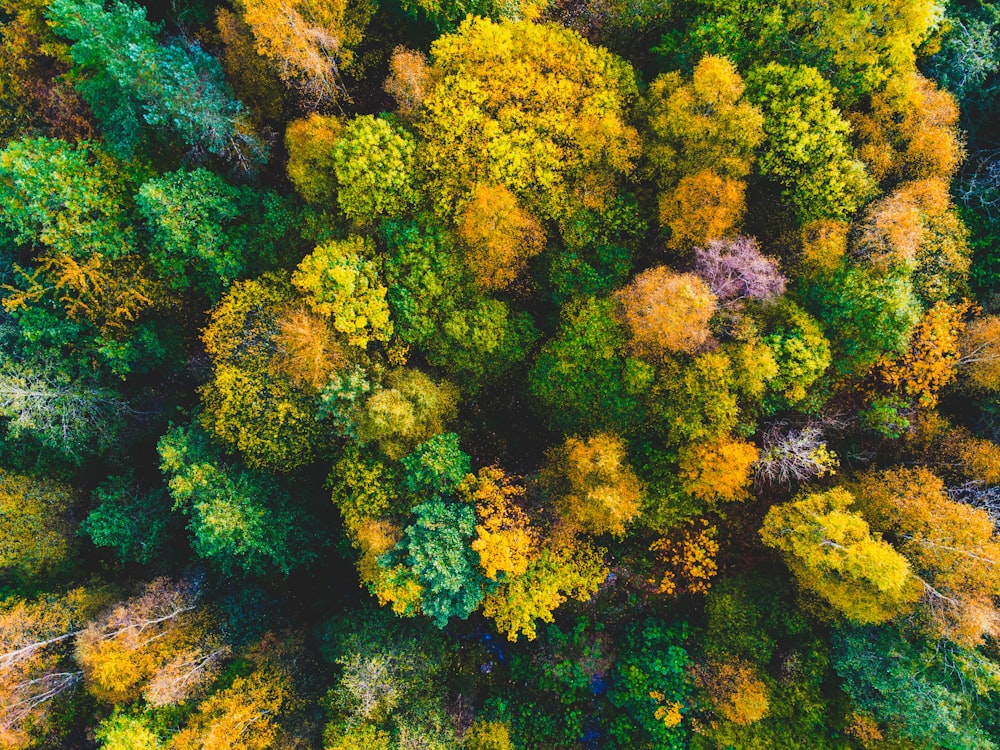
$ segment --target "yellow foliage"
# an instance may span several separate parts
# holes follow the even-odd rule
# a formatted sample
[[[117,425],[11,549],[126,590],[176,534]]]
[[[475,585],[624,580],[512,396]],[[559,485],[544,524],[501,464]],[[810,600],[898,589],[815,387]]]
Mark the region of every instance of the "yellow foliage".
[[[687,523],[684,528],[670,537],[658,539],[650,545],[649,551],[656,553],[657,562],[666,568],[659,581],[652,581],[656,586],[657,593],[667,595],[686,593],[694,594],[707,593],[717,571],[716,556],[720,548],[716,538],[717,528],[701,519]]]
[[[725,437],[706,443],[692,443],[681,448],[679,462],[679,474],[685,491],[705,502],[741,500],[748,496],[747,490],[753,465],[758,460],[758,449],[748,442]]]
[[[831,271],[837,268],[840,264],[847,248],[847,237],[849,226],[846,222],[822,219],[807,223],[801,230],[802,246],[802,263],[806,271]]]
[[[289,178],[304,200],[319,207],[333,207],[336,196],[335,162],[333,148],[343,130],[342,122],[335,117],[313,113],[308,117],[290,122],[286,128],[285,141],[289,156],[286,169]]]
[[[476,526],[477,538],[472,541],[471,547],[479,555],[479,563],[488,578],[496,580],[500,573],[515,576],[521,575],[526,572],[531,561],[537,557],[537,537],[526,514],[514,502],[514,498],[524,494],[524,488],[512,484],[502,470],[496,467],[488,467],[481,470],[477,476],[470,475],[459,488],[460,495],[466,500],[475,504],[478,522]]]
[[[692,353],[705,346],[710,337],[708,324],[716,308],[716,298],[703,280],[692,274],[679,274],[663,265],[646,270],[635,277],[630,284],[617,293],[622,319],[631,332],[633,349],[637,355],[657,359],[677,351]]]
[[[567,439],[563,445],[549,452],[549,465],[544,472],[544,480],[556,491],[559,514],[571,525],[591,534],[611,533],[620,536],[624,534],[626,524],[639,513],[642,490],[639,480],[627,462],[625,444],[621,437],[605,433],[598,433],[584,440],[572,437]]]
[[[292,275],[292,284],[304,294],[307,302],[315,312],[332,319],[333,328],[346,336],[348,343],[364,349],[372,341],[387,342],[393,333],[393,328],[386,296],[387,290],[380,280],[378,263],[370,258],[375,254],[371,242],[360,237],[352,236],[346,240],[328,242],[303,259]]]
[[[680,178],[677,188],[661,195],[659,203],[659,217],[661,226],[670,229],[669,247],[680,250],[703,245],[712,240],[725,238],[736,233],[745,211],[745,194],[746,184],[741,180],[721,176],[708,168]]]
[[[525,270],[528,259],[540,253],[544,248],[545,236],[542,226],[531,214],[520,208],[514,195],[503,185],[478,185],[471,199],[458,218],[458,234],[465,246],[465,261],[478,285],[487,290],[504,289]]]
[[[704,665],[695,666],[692,671],[695,684],[707,693],[713,708],[728,721],[740,725],[749,725],[765,717],[769,710],[769,691],[761,679],[755,666],[740,659],[732,659],[723,661],[714,661]]]
[[[967,326],[961,342],[961,362],[971,382],[977,387],[991,391],[1000,390],[1000,316],[986,316],[976,319]]]

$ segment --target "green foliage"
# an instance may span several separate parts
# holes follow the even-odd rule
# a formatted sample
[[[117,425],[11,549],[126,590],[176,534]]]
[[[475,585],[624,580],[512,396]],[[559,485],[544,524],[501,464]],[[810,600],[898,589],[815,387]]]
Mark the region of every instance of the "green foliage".
[[[48,15],[57,33],[73,42],[70,52],[77,77],[77,87],[100,121],[109,144],[122,155],[130,155],[142,140],[145,125],[161,129],[188,148],[227,158],[249,168],[263,158],[263,144],[250,132],[240,103],[234,99],[225,82],[221,65],[195,42],[175,40],[163,47],[156,42],[158,28],[146,19],[146,9],[116,0],[109,10],[95,0],[57,0],[49,6]]]
[[[834,90],[816,69],[804,66],[790,67],[772,63],[754,72],[750,79],[750,97],[763,111],[765,140],[759,163],[760,172],[782,184],[785,197],[797,210],[802,221],[825,218],[847,219],[870,196],[873,187],[862,163],[854,157],[850,143],[850,126],[834,106]]]
[[[111,548],[115,553],[120,563],[135,562],[145,565],[157,558],[164,550],[167,532],[170,521],[165,494],[160,488],[147,492],[138,486],[133,473],[111,476],[95,488],[93,495],[96,505],[81,525],[81,531],[87,535],[96,546]]]
[[[445,369],[459,378],[467,389],[475,390],[482,381],[496,379],[524,359],[538,333],[529,315],[513,312],[503,301],[482,297],[466,274],[463,262],[451,238],[438,227],[417,223],[390,223],[384,226],[389,253],[384,266],[388,289],[387,298],[399,337],[422,350],[431,364]]]
[[[945,750],[991,750],[998,745],[982,728],[979,702],[1000,690],[1000,668],[978,652],[965,650],[952,644],[913,643],[898,629],[886,626],[877,628],[851,628],[836,632],[833,637],[834,667],[844,683],[845,690],[859,709],[869,712],[888,727],[892,735],[911,740],[920,747],[933,747]]]
[[[478,567],[478,556],[469,545],[475,534],[475,509],[468,505],[434,499],[413,508],[413,523],[405,529],[400,543],[380,564],[386,567],[399,561],[404,562],[409,572],[421,586],[421,610],[440,628],[444,628],[450,618],[466,619],[479,605],[483,598],[485,579]]]
[[[0,154],[0,225],[4,230],[3,244],[27,244],[81,258],[96,254],[108,259],[114,259],[129,253],[134,245],[134,231],[128,222],[127,206],[121,178],[108,158],[86,143],[74,145],[61,140],[38,138],[11,142]]]
[[[459,449],[459,437],[454,433],[440,433],[421,444],[401,461],[404,469],[402,484],[407,492],[418,498],[425,496],[446,496],[454,493],[458,486],[472,470],[470,457]]]
[[[909,341],[911,331],[922,312],[908,277],[897,275],[879,276],[860,268],[843,268],[813,283],[807,290],[810,306],[821,321],[825,323],[833,344],[833,366],[840,374],[865,373],[881,356],[891,357],[903,352]]]
[[[770,410],[775,411],[803,401],[806,397],[807,391],[824,373],[831,363],[830,345],[816,320],[792,302],[785,301],[765,311],[770,323],[764,342],[771,350],[778,367],[778,375],[768,382],[768,389],[774,392],[769,404]]]
[[[286,574],[299,565],[316,557],[311,543],[310,520],[282,486],[272,477],[227,464],[204,432],[196,427],[175,427],[161,438],[157,447],[161,460],[161,469],[167,477],[169,491],[175,503],[190,519],[188,526],[193,535],[192,544],[197,554],[215,562],[226,572],[262,573],[271,570]]]
[[[564,309],[559,329],[542,347],[537,356],[528,377],[529,391],[552,426],[565,433],[590,431],[603,428],[623,430],[635,423],[640,413],[639,394],[629,386],[641,384],[642,380],[629,377],[631,371],[625,351],[626,332],[614,315],[615,301],[592,298],[569,304]]]
[[[337,201],[341,209],[349,219],[359,224],[373,224],[384,218],[392,218],[402,214],[419,199],[414,183],[416,145],[412,136],[386,119],[365,115],[351,120],[339,135],[333,149],[333,166],[338,186]]]
[[[242,217],[245,203],[250,196],[247,191],[229,185],[214,173],[204,169],[170,173],[145,182],[136,196],[137,207],[148,225],[152,241],[149,258],[157,273],[174,289],[192,288],[214,301],[244,269],[244,248],[236,229],[236,221]]]

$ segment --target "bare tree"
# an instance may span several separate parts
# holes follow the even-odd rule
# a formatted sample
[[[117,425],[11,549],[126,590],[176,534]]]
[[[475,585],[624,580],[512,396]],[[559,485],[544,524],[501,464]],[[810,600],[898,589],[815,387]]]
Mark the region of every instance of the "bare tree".
[[[708,285],[723,305],[736,305],[747,299],[769,299],[783,294],[787,281],[780,272],[777,261],[761,254],[755,239],[750,237],[738,237],[731,240],[713,240],[704,248],[695,248],[695,271]]]
[[[839,463],[835,454],[827,448],[821,429],[813,424],[798,428],[790,428],[786,422],[778,422],[771,425],[763,434],[763,449],[755,468],[755,481],[760,484],[792,486],[797,483],[802,483],[834,472]]]

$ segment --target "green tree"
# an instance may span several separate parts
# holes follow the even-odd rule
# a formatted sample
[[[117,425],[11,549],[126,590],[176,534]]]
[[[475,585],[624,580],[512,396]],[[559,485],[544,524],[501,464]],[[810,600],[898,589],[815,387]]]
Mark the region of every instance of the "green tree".
[[[750,98],[763,110],[765,140],[759,162],[761,173],[781,183],[786,198],[797,210],[802,221],[825,218],[848,219],[871,193],[873,187],[862,163],[855,158],[850,143],[851,127],[834,106],[834,90],[816,69],[805,66],[790,67],[772,63],[754,72],[750,79]]]
[[[403,471],[402,483],[407,492],[417,498],[436,496],[440,497],[453,494],[471,472],[471,458],[460,449],[458,436],[454,433],[440,433],[417,446],[414,451],[402,459]]]
[[[187,515],[196,553],[217,563],[226,572],[262,573],[273,569],[285,574],[316,557],[312,542],[311,520],[292,499],[288,490],[272,477],[246,470],[238,465],[227,464],[202,429],[174,427],[159,440],[158,447],[162,470],[168,479],[168,487],[177,507]]]
[[[49,6],[48,15],[57,33],[73,42],[70,52],[79,90],[101,123],[107,140],[121,155],[130,155],[142,140],[144,124],[156,128],[195,152],[202,150],[225,157],[249,170],[264,157],[263,145],[251,131],[241,104],[234,98],[225,82],[221,65],[195,42],[175,40],[162,47],[156,40],[159,28],[147,20],[146,9],[117,0],[108,11],[97,0],[58,0]]]
[[[162,553],[167,540],[167,535],[170,519],[166,495],[161,488],[148,491],[140,487],[133,473],[113,475],[96,487],[93,494],[95,506],[81,524],[81,529],[96,546],[113,549],[120,563],[134,562],[145,564],[155,559]]]

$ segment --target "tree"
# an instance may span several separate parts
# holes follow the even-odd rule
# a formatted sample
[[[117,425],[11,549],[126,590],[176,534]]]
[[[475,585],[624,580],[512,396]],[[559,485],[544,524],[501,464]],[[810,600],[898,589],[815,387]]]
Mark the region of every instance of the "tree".
[[[263,667],[243,676],[236,676],[231,685],[214,693],[200,703],[182,730],[173,737],[168,747],[172,750],[266,750],[273,747],[279,733],[278,718],[293,705],[291,678],[274,668]]]
[[[553,611],[570,598],[585,601],[589,600],[609,573],[604,561],[604,550],[594,548],[585,542],[577,541],[570,546],[555,548],[543,548],[536,559],[531,562],[523,574],[508,576],[487,594],[483,602],[483,616],[493,620],[498,630],[514,643],[521,634],[529,641],[537,638],[537,621],[549,623],[554,622]]]
[[[312,106],[328,103],[342,93],[341,69],[353,61],[352,49],[360,43],[364,30],[374,11],[374,5],[364,0],[354,3],[343,2],[314,4],[293,0],[241,0],[244,21],[252,31],[258,53],[274,64],[282,81],[296,85]]]
[[[632,348],[638,356],[656,360],[672,352],[693,353],[705,346],[711,335],[707,325],[716,308],[716,299],[704,281],[692,274],[679,274],[662,265],[641,273],[617,295],[621,308],[621,319],[630,331]]]
[[[365,115],[354,118],[346,124],[334,144],[332,156],[334,173],[338,182],[337,200],[341,209],[348,218],[357,224],[366,225],[376,224],[379,220],[403,215],[419,198],[414,184],[416,164],[416,144],[410,132],[392,124],[388,119]]]
[[[0,526],[0,575],[24,581],[33,577],[57,573],[70,559],[73,543],[68,515],[76,498],[71,488],[53,480],[26,476],[0,471],[0,513],[5,521]]]
[[[349,344],[364,349],[373,341],[387,342],[393,331],[389,308],[385,300],[387,289],[381,283],[378,263],[371,243],[358,236],[351,236],[348,240],[327,242],[302,260],[291,277],[292,283],[305,297],[306,301],[315,312],[331,319],[333,328],[345,336]]]
[[[656,578],[649,581],[655,585],[656,593],[668,596],[682,594],[703,594],[709,591],[713,579],[718,572],[716,557],[720,548],[717,538],[717,528],[702,519],[686,522],[668,536],[656,539],[647,550],[654,553]]]
[[[256,573],[274,569],[286,574],[298,565],[310,561],[315,554],[311,546],[310,520],[292,500],[288,492],[273,477],[249,471],[239,466],[227,465],[202,429],[175,427],[161,438],[157,447],[161,460],[161,469],[168,478],[168,488],[177,508],[181,508],[190,519],[188,527],[194,534],[194,548],[199,555],[217,562],[224,571]]]
[[[111,548],[115,551],[119,563],[136,562],[140,564],[147,564],[161,555],[167,539],[170,522],[166,493],[160,488],[150,490],[140,487],[133,472],[110,476],[94,489],[95,506],[80,526],[80,530],[88,536],[95,546]]]
[[[460,449],[458,435],[454,433],[439,433],[416,447],[414,451],[400,459],[403,466],[402,485],[408,494],[418,499],[425,497],[447,497],[455,494],[458,488],[471,473],[471,458]]]
[[[485,290],[499,290],[507,287],[524,271],[530,258],[540,253],[544,249],[545,235],[542,226],[532,215],[520,208],[514,195],[504,186],[478,185],[472,198],[458,217],[458,234],[465,247],[465,261],[477,284]]]
[[[840,461],[834,452],[828,449],[819,425],[807,425],[801,428],[787,429],[789,425],[777,421],[764,432],[760,458],[754,468],[755,480],[770,484],[783,484],[788,486],[835,473]]]
[[[412,118],[416,116],[432,86],[431,77],[427,58],[423,53],[398,46],[393,52],[389,62],[390,72],[383,85],[383,90],[395,99],[397,113],[403,117]]]
[[[73,640],[95,608],[103,605],[103,592],[98,589],[93,591],[77,588],[61,596],[42,596],[33,602],[10,596],[0,608],[0,741],[7,747],[17,748],[30,745],[32,736],[42,736],[52,728],[52,702],[79,684],[83,673],[68,658]]]
[[[156,42],[158,28],[147,20],[145,9],[117,0],[108,11],[97,0],[60,0],[49,6],[48,15],[57,33],[73,42],[70,52],[78,76],[77,87],[101,123],[108,142],[122,155],[130,155],[141,141],[143,124],[159,128],[191,149],[225,157],[250,170],[264,157],[263,145],[250,130],[241,104],[231,96],[219,61],[204,52],[198,44],[176,40],[163,47]]]
[[[704,169],[681,178],[675,190],[662,194],[659,203],[659,219],[661,227],[670,228],[668,244],[672,249],[685,251],[692,247],[733,235],[737,231],[745,212],[745,184],[741,181],[719,175],[712,170]]]
[[[903,352],[910,339],[910,335],[922,312],[911,282],[906,276],[898,274],[879,276],[858,267],[847,269],[842,268],[807,290],[814,310],[833,338],[833,366],[841,373],[865,373],[880,357],[897,355]]]
[[[16,440],[29,437],[71,464],[80,464],[88,457],[105,452],[115,444],[123,430],[125,419],[133,410],[121,394],[98,383],[92,375],[73,376],[59,369],[52,362],[39,362],[9,360],[0,364],[0,416],[7,419],[6,430],[8,439]]]
[[[439,628],[444,628],[452,616],[465,620],[482,603],[484,578],[478,568],[476,554],[469,545],[476,531],[475,509],[467,505],[432,499],[413,508],[413,523],[404,529],[402,538],[394,550],[378,562],[385,569],[401,562],[421,587],[420,608]]]
[[[722,305],[735,305],[747,299],[766,300],[781,296],[785,290],[786,280],[780,271],[777,261],[761,254],[755,239],[748,237],[739,237],[733,240],[718,240],[710,242],[703,248],[695,248],[695,271],[708,285],[712,292]]]
[[[957,365],[960,359],[959,342],[965,327],[963,318],[968,309],[968,304],[950,305],[945,302],[937,302],[915,326],[911,335],[909,350],[903,356],[893,360],[885,360],[880,363],[879,372],[881,379],[898,393],[911,399],[915,398],[921,407],[932,408],[937,404],[938,392],[955,378]]]
[[[974,320],[966,326],[960,344],[960,366],[964,368],[971,383],[984,390],[993,391],[1000,388],[1000,316],[985,316]]]
[[[801,402],[806,398],[809,388],[821,378],[833,361],[830,344],[818,322],[810,315],[792,302],[784,300],[766,311],[766,316],[770,319],[768,327],[769,331],[764,337],[764,342],[771,350],[778,367],[777,375],[769,381],[768,388],[774,393],[772,410]]]
[[[550,451],[543,481],[548,485],[556,500],[560,516],[573,527],[594,535],[610,533],[620,537],[625,533],[625,525],[639,513],[642,490],[641,483],[627,462],[625,442],[618,436],[607,433],[597,433],[585,439],[570,437],[562,445]]]
[[[878,180],[895,183],[904,180],[938,178],[948,181],[954,174],[962,160],[963,149],[958,129],[958,105],[951,93],[940,89],[932,82],[911,69],[887,82],[883,90],[872,97],[870,113],[855,115],[854,120],[863,144],[858,153]]]
[[[444,431],[445,425],[455,419],[458,397],[456,388],[446,381],[435,381],[421,371],[413,369],[398,369],[386,376],[385,387],[372,395],[366,400],[358,417],[357,434],[362,442],[378,442],[380,449],[390,458],[399,460],[419,444]]]
[[[159,578],[149,583],[140,595],[118,604],[89,624],[75,638],[75,657],[82,670],[86,687],[98,699],[111,703],[122,703],[137,699],[141,693],[151,704],[160,705],[186,700],[210,683],[220,669],[229,649],[207,629],[209,623],[198,609],[198,593],[189,582]]]
[[[725,437],[708,443],[693,443],[682,447],[679,452],[679,464],[678,473],[684,490],[701,501],[708,502],[741,500],[748,497],[747,488],[750,482],[751,471],[758,458],[758,449],[750,443]]]
[[[763,110],[765,139],[759,163],[761,172],[782,184],[786,198],[797,210],[804,221],[823,218],[848,219],[872,192],[872,184],[862,163],[854,158],[849,141],[851,127],[834,106],[833,89],[815,68],[804,66],[789,67],[776,63],[770,63],[751,76],[750,97]]]
[[[287,370],[287,352],[280,349],[278,344],[287,344],[293,337],[282,338],[282,322],[292,322],[283,315],[295,297],[286,275],[267,274],[257,279],[235,283],[214,309],[209,324],[201,334],[213,365],[212,378],[200,389],[205,410],[202,415],[202,423],[224,442],[240,450],[253,468],[267,467],[288,471],[311,460],[321,430],[317,417],[316,393],[310,389],[299,387],[290,377],[276,377],[276,371]]]
[[[312,113],[307,117],[289,122],[285,132],[285,145],[288,152],[286,171],[295,188],[305,201],[318,207],[331,206],[337,197],[336,154],[334,148],[344,129],[342,122],[336,117]]]
[[[475,504],[477,520],[476,535],[470,546],[478,554],[479,564],[488,579],[494,580],[525,575],[530,564],[538,557],[538,534],[527,515],[516,503],[516,498],[523,496],[525,492],[524,487],[514,484],[500,467],[485,467],[474,476],[467,476],[459,488],[461,498]]]
[[[624,120],[625,107],[636,93],[634,77],[627,65],[604,50],[593,47],[576,33],[558,26],[524,21],[497,23],[481,18],[469,18],[454,33],[440,37],[431,48],[433,88],[423,101],[423,117],[417,126],[424,140],[422,160],[428,171],[427,190],[439,215],[453,217],[471,197],[476,185],[505,185],[537,218],[550,219],[564,217],[574,204],[602,208],[613,193],[617,177],[629,173],[638,154],[638,135]]]
[[[922,585],[925,611],[929,617],[931,633],[935,636],[948,638],[970,648],[979,644],[984,636],[996,634],[1000,628],[1000,616],[992,599],[1000,589],[1000,543],[995,539],[993,523],[986,512],[949,499],[942,481],[926,469],[900,468],[862,475],[855,490],[862,511],[873,528],[897,540],[895,546],[908,561]]]
[[[174,289],[184,289],[192,287],[212,300],[217,300],[236,277],[243,272],[246,261],[242,244],[234,234],[234,224],[242,217],[244,204],[250,196],[247,191],[229,185],[212,172],[204,169],[169,173],[143,183],[136,196],[136,204],[150,231],[152,242],[149,257],[156,272]]]
[[[753,164],[755,151],[763,139],[763,118],[759,109],[743,97],[744,83],[734,64],[722,56],[706,55],[700,59],[694,69],[691,81],[685,83],[678,72],[661,74],[649,86],[646,104],[650,142],[647,151],[661,188],[669,191],[683,178],[705,169],[711,170],[720,177],[742,180],[748,175]]]
[[[674,448],[690,442],[717,440],[728,433],[737,425],[739,410],[733,362],[724,352],[707,352],[699,355],[689,362],[683,363],[676,360],[668,360],[658,373],[651,395],[651,411],[657,416],[659,423],[666,432],[667,443]]]
[[[846,489],[836,488],[825,492],[806,493],[789,503],[772,506],[765,519],[759,535],[765,544],[780,551],[802,587],[820,596],[837,612],[853,622],[864,624],[884,622],[912,610],[921,590],[907,560],[870,528],[862,516],[849,510],[855,499]]]
[[[95,254],[110,261],[131,253],[135,243],[134,232],[128,221],[126,188],[113,162],[98,150],[86,143],[72,145],[61,140],[37,138],[9,142],[0,154],[0,227],[5,228],[6,241],[22,245],[40,246],[57,255],[69,255],[81,261]]]
[[[694,665],[692,671],[695,684],[708,695],[712,708],[726,720],[739,725],[748,725],[760,720],[767,715],[769,707],[769,699],[767,687],[758,674],[754,665],[738,659],[722,661],[712,661],[703,665]]]
[[[111,716],[101,722],[95,732],[95,738],[100,744],[101,750],[138,750],[143,747],[152,750],[162,750],[165,746],[163,739],[154,727],[150,725],[148,718],[141,715],[132,715],[115,710]]]

